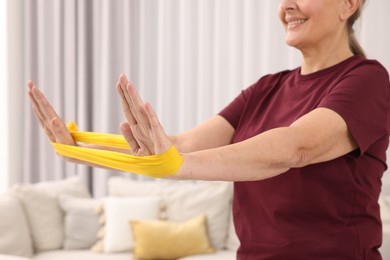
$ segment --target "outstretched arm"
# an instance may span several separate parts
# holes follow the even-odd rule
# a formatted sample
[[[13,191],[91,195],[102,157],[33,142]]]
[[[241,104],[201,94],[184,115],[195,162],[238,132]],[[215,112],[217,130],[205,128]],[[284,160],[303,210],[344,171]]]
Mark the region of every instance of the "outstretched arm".
[[[357,149],[357,145],[349,132],[346,124],[342,117],[330,109],[322,108],[318,108],[302,117],[288,127],[276,128],[268,131],[242,142],[227,146],[208,150],[184,154],[184,163],[178,174],[172,177],[187,179],[219,180],[234,181],[250,181],[261,180],[273,177],[283,173],[292,168],[299,168],[308,165],[328,161],[339,157]]]
[[[184,162],[178,173],[170,177],[177,179],[189,179],[235,181],[249,181],[260,180],[273,177],[286,172],[288,169],[331,160],[346,154],[356,149],[357,145],[353,139],[343,118],[333,111],[325,108],[318,108],[300,118],[288,127],[277,128],[268,131],[242,142],[230,145],[216,146],[211,145],[207,150],[191,151],[182,154]],[[172,142],[166,135],[156,115],[150,105],[142,102],[132,85],[128,83],[125,87],[118,85],[118,91],[122,98],[123,109],[128,120],[128,128],[123,133],[128,142],[137,142],[141,147],[145,139],[149,138],[149,142],[154,148],[153,152],[158,154],[163,153],[169,148]],[[139,123],[139,115],[144,115],[148,119],[143,118],[148,130],[147,135],[142,135],[139,131],[136,135],[132,131]],[[232,136],[233,130],[226,126],[228,132],[225,136],[225,141]]]

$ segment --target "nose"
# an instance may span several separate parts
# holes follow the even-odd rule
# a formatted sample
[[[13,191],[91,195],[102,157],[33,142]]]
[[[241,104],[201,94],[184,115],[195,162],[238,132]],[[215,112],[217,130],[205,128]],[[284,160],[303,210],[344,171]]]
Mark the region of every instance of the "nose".
[[[296,1],[298,0],[280,0],[279,9],[285,11],[292,10],[296,9]]]

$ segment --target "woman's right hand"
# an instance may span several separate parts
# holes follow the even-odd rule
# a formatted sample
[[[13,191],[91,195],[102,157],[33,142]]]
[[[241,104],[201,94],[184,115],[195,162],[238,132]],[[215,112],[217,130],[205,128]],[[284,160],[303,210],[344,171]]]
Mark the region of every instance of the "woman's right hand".
[[[58,115],[53,108],[44,95],[36,86],[32,81],[28,81],[28,94],[31,101],[34,113],[41,126],[44,130],[51,142],[59,143],[69,145],[77,145],[66,126],[62,119]]]

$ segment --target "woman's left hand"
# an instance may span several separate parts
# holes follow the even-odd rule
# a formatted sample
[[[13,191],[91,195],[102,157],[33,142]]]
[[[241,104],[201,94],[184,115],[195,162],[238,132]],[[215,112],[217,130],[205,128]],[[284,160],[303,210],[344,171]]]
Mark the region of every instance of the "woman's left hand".
[[[155,112],[149,103],[144,103],[136,91],[133,85],[129,83],[125,75],[121,73],[116,87],[121,100],[122,107],[127,122],[121,122],[120,129],[122,134],[130,146],[132,154],[141,156],[161,154],[167,151],[172,145],[161,125]]]

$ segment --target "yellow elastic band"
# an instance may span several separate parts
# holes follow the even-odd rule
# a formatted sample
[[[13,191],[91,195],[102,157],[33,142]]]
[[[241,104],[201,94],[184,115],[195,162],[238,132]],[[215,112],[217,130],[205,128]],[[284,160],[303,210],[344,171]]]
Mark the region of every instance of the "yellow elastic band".
[[[162,154],[147,156],[135,156],[123,153],[117,152],[84,147],[52,143],[56,152],[61,155],[106,167],[122,171],[131,172],[155,178],[167,177],[175,174],[180,168],[184,160],[182,156],[177,151],[173,145],[169,150]],[[77,125],[72,121],[68,124],[68,128],[73,137],[76,142],[90,143],[110,147],[116,148],[131,149],[122,135],[85,132],[77,132]]]

